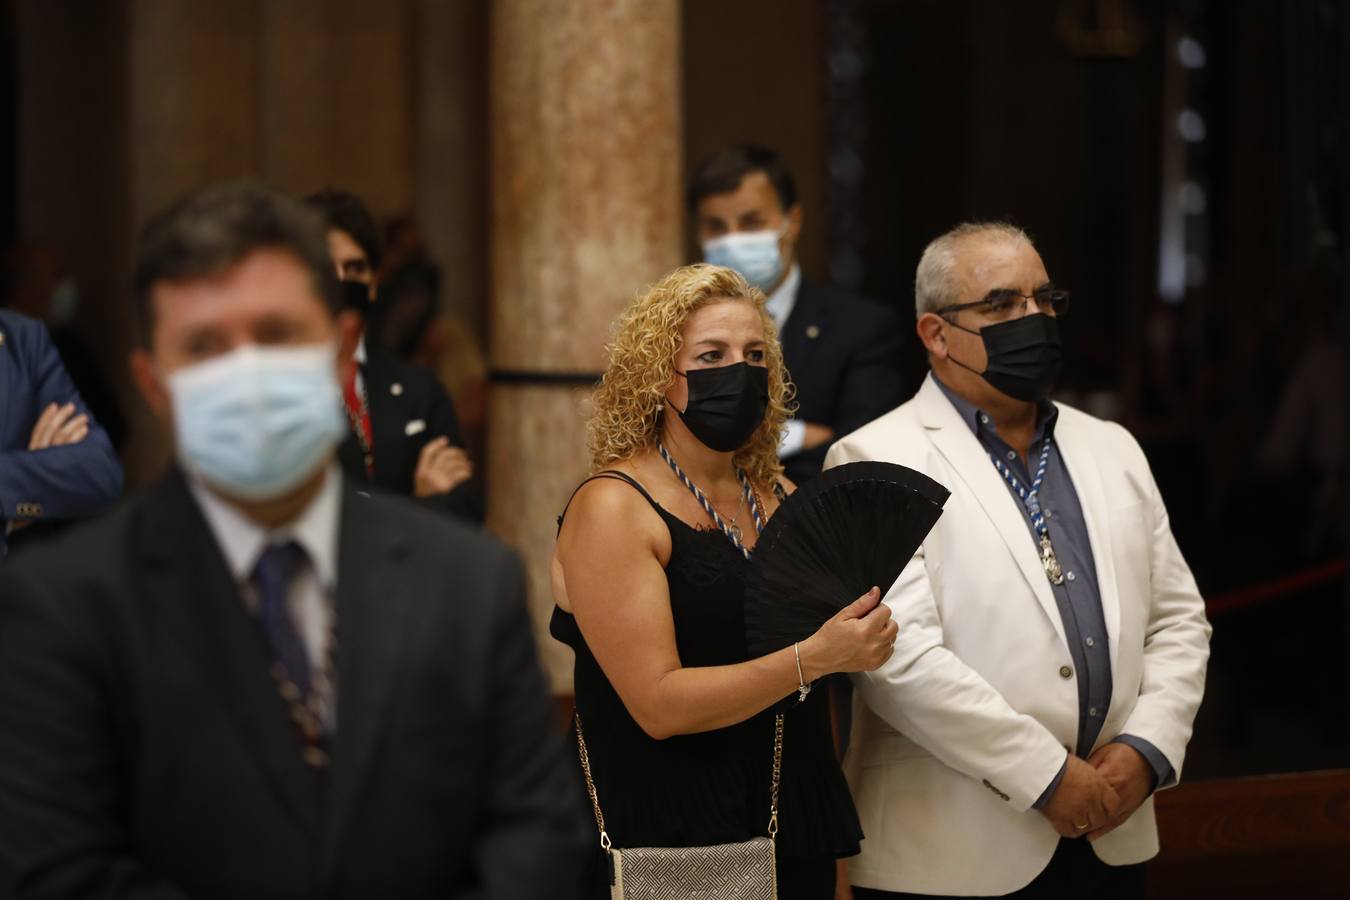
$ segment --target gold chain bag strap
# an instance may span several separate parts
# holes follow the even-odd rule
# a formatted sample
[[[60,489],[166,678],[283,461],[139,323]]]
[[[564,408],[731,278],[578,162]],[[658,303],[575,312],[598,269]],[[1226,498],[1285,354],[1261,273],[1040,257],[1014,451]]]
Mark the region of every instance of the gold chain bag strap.
[[[612,846],[597,795],[579,713],[575,718],[580,760],[600,837],[601,848],[608,854],[611,870],[611,900],[684,900],[691,897],[715,897],[721,900],[777,900],[775,841],[779,829],[778,809],[784,718],[780,712],[775,720],[771,794],[771,813],[767,837],[758,837],[739,843],[691,847],[650,847],[619,849]]]

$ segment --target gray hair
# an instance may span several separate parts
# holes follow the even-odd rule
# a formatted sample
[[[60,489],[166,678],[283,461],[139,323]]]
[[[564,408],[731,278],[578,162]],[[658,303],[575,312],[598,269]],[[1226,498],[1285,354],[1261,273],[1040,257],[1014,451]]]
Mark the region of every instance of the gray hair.
[[[973,237],[988,235],[994,238],[1033,245],[1031,239],[1023,229],[1004,221],[972,221],[960,224],[930,242],[925,249],[917,267],[915,281],[916,318],[957,302],[955,286],[952,282],[956,263],[957,245]]]

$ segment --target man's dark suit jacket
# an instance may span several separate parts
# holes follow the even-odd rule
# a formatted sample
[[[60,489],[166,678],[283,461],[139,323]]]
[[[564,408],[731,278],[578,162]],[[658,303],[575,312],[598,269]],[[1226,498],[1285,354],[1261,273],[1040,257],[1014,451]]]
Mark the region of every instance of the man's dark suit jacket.
[[[31,520],[39,527],[51,521],[91,516],[113,505],[121,494],[123,471],[109,438],[87,408],[66,371],[43,323],[6,310],[0,310],[0,559],[6,555],[5,521]],[[27,450],[35,423],[50,403],[64,404],[74,402],[78,413],[89,415],[88,435],[79,443],[32,452]]]
[[[452,400],[431,371],[405,363],[382,351],[368,347],[366,360],[361,367],[373,434],[374,478],[368,478],[361,446],[353,431],[339,448],[339,459],[344,470],[353,480],[370,484],[389,492],[411,497],[419,454],[425,445],[436,437],[446,436],[453,446],[464,447]],[[484,517],[483,496],[477,479],[470,479],[447,494],[420,499],[418,504],[480,523]]]
[[[478,530],[395,497],[360,495],[348,481],[342,495],[337,590],[337,716],[331,770],[321,778],[303,764],[298,734],[274,685],[261,633],[242,603],[216,541],[181,475],[175,472],[110,515],[25,554],[0,579],[0,897],[234,900],[268,898],[565,898],[593,833],[586,825],[576,760],[567,755],[536,657],[520,565],[509,550]]]
[[[901,404],[901,327],[899,317],[888,308],[831,286],[818,284],[802,278],[794,306],[780,336],[786,366],[796,387],[797,419],[831,427],[836,440]],[[787,476],[798,485],[820,472],[831,439],[815,449],[801,451],[783,460]]]

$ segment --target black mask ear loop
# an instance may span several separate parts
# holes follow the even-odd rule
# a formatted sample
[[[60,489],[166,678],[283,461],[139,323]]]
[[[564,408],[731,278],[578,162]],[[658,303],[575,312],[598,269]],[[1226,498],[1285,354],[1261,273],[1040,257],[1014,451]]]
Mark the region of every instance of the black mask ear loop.
[[[953,320],[947,318],[943,314],[938,314],[940,319],[945,323],[965,332],[981,337],[981,333],[960,325]],[[983,377],[983,373],[977,371],[968,365],[962,362],[953,355],[952,355],[949,349],[948,359],[963,368],[972,373]]]
[[[684,411],[678,410],[671,402],[667,396],[663,395],[663,402],[678,414],[682,416],[684,415]],[[687,373],[677,370],[673,370],[674,374],[686,378],[687,383]],[[686,402],[686,411],[688,408],[688,396]]]

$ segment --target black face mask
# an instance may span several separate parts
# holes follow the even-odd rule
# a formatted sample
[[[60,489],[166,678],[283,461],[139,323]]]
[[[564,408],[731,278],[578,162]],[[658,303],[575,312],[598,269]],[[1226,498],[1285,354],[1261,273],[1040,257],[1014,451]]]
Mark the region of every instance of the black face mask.
[[[984,327],[978,333],[949,321],[955,327],[982,337],[988,362],[985,371],[979,374],[994,388],[1017,400],[1036,402],[1046,398],[1062,367],[1062,348],[1058,323],[1055,317],[1043,314],[1035,314]],[[970,367],[950,356],[952,361],[971,371]]]
[[[374,305],[370,299],[369,292],[369,285],[362,282],[347,280],[339,280],[340,304],[342,309],[351,309],[366,317]]]
[[[732,452],[741,448],[763,421],[768,402],[768,372],[766,367],[739,363],[715,368],[690,370],[686,373],[676,373],[686,376],[688,387],[688,401],[685,409],[677,412],[692,434],[707,447],[718,452]]]

